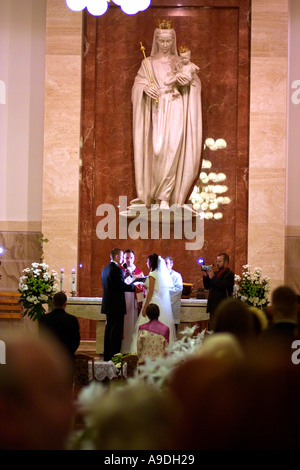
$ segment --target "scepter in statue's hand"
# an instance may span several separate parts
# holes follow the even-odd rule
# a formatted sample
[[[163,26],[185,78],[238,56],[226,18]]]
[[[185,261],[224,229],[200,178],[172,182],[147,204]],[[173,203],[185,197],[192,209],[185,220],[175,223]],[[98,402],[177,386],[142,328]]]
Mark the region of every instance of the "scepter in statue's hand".
[[[154,83],[152,78],[149,66],[145,53],[145,48],[142,44],[142,42],[140,42],[141,47],[140,48],[143,53],[144,57],[148,72],[150,81],[153,89],[155,89]],[[155,99],[156,103],[158,103],[158,100],[156,96]]]

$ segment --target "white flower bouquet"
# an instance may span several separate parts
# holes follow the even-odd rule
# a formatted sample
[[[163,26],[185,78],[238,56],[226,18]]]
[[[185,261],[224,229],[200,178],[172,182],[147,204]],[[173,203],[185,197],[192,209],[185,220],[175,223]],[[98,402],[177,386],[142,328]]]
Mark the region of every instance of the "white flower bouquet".
[[[51,273],[48,269],[48,265],[44,263],[32,263],[31,268],[26,268],[21,272],[24,273],[20,278],[18,291],[21,295],[20,302],[23,303],[24,311],[23,316],[27,315],[34,321],[40,318],[46,313],[44,306],[45,304],[52,305],[53,296],[57,289],[57,283],[56,272],[52,270]]]
[[[249,305],[259,308],[264,308],[269,304],[268,295],[270,291],[270,285],[269,283],[270,279],[266,276],[262,277],[262,272],[261,268],[257,267],[254,270],[253,274],[251,274],[250,265],[244,265],[243,268],[242,277],[235,275],[235,281],[233,293],[233,296],[239,299]]]
[[[122,359],[131,354],[128,353],[124,354],[120,353],[116,354],[111,358],[111,360],[116,367],[117,375],[119,376],[121,372]]]

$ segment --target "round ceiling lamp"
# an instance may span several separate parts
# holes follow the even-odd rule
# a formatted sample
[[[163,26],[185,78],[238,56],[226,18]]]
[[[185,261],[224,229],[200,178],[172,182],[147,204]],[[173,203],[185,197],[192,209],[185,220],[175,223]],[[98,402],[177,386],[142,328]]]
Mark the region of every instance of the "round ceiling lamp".
[[[73,11],[78,12],[82,11],[86,8],[89,13],[94,16],[100,16],[106,13],[109,5],[110,0],[66,0],[67,7]],[[137,13],[141,11],[145,11],[151,4],[151,0],[114,0],[113,2],[121,8],[124,13],[128,15],[132,15]]]

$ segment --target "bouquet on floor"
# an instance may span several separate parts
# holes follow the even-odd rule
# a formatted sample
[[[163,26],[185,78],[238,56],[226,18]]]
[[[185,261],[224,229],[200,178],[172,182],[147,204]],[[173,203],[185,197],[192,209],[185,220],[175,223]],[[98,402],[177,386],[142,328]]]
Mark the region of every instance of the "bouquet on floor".
[[[270,290],[270,283],[269,285],[270,278],[266,277],[267,276],[262,277],[262,272],[261,268],[257,267],[255,268],[253,273],[251,275],[250,265],[244,265],[243,268],[242,277],[235,275],[235,281],[233,293],[233,296],[239,299],[247,304],[247,305],[259,308],[265,308],[269,303],[268,297]]]
[[[44,263],[32,263],[31,268],[26,268],[21,272],[24,273],[20,278],[18,292],[21,294],[20,301],[23,305],[24,311],[23,316],[29,316],[34,321],[40,319],[46,312],[45,305],[50,305],[51,309],[53,296],[57,289],[58,282],[56,278],[57,274],[54,270],[50,271],[48,265]]]
[[[121,353],[117,353],[119,354],[115,354],[111,359],[116,368],[117,375],[119,376],[121,372],[122,359],[131,355],[128,353],[123,354]]]

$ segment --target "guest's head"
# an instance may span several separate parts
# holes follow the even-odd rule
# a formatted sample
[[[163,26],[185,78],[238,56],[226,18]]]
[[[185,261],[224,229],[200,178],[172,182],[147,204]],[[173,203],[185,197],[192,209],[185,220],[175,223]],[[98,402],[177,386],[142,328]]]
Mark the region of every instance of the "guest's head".
[[[249,306],[251,307],[248,307],[249,312],[251,313],[254,326],[254,330],[256,334],[256,335],[260,335],[262,331],[268,327],[268,319],[265,313],[262,309],[255,307]]]
[[[292,320],[297,322],[298,311],[298,307],[297,296],[293,289],[287,286],[280,286],[275,289],[272,293],[271,303],[273,315],[273,321],[284,320]]]
[[[146,314],[150,320],[158,319],[159,318],[160,310],[158,306],[158,305],[151,303],[147,306],[146,310]]]
[[[197,356],[215,358],[219,360],[226,361],[231,361],[235,362],[244,359],[244,353],[240,344],[237,338],[233,334],[225,332],[221,333],[208,334],[204,339],[197,352]]]
[[[64,309],[66,306],[67,302],[67,298],[66,294],[62,291],[58,291],[60,292],[55,293],[53,297],[53,303],[55,308],[60,308]]]
[[[150,271],[151,271],[155,270],[158,266],[158,255],[156,253],[152,253],[152,254],[148,256],[147,261],[148,267],[149,265]]]
[[[254,338],[254,327],[252,317],[246,304],[235,298],[227,298],[219,304],[214,315],[212,326],[213,331],[217,333],[226,332],[234,334],[243,345],[244,345]]]
[[[290,359],[288,364],[282,357],[282,350],[275,345],[271,350],[260,349],[251,353],[241,361],[223,361],[215,357],[194,357],[185,361],[177,367],[169,381],[169,387],[175,394],[183,407],[183,416],[178,437],[178,444],[180,449],[219,450],[225,449],[230,450],[238,449],[277,450],[297,449],[299,445],[300,433],[300,417],[298,413],[300,386],[300,377],[297,365],[293,365]]]
[[[216,264],[218,269],[220,269],[227,268],[229,264],[229,255],[226,253],[220,253],[217,257],[217,259]]]
[[[73,408],[71,364],[65,352],[59,344],[30,335],[26,335],[22,332],[14,331],[14,336],[8,334],[3,336],[6,347],[6,364],[0,366],[0,448],[10,450],[61,450],[65,448],[72,424],[73,416]]]

